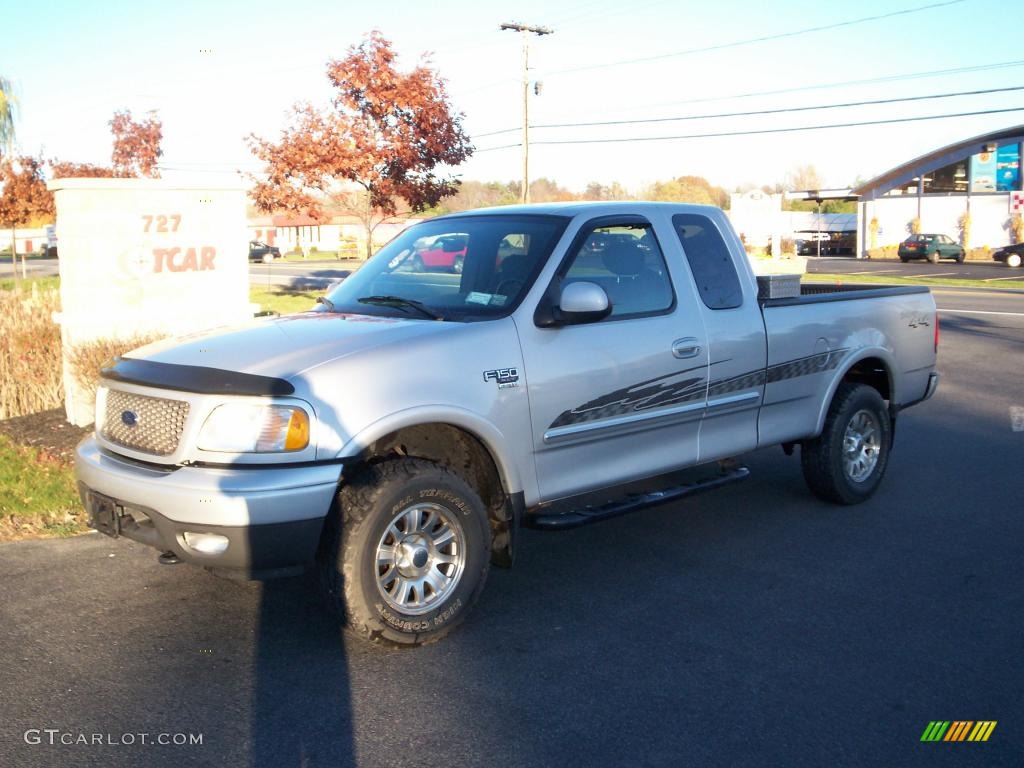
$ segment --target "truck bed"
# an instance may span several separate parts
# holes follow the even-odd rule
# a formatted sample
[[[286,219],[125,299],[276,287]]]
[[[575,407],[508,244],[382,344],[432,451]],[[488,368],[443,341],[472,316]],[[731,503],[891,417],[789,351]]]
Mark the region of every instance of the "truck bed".
[[[761,299],[762,307],[776,307],[855,300],[916,294],[929,292],[929,287],[916,285],[898,286],[851,284],[844,285],[825,283],[801,283],[799,297],[768,299]]]

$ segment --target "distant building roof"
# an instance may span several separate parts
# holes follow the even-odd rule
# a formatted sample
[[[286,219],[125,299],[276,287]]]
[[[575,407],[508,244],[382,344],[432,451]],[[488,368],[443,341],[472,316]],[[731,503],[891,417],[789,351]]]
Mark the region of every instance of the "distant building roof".
[[[937,149],[890,170],[854,188],[853,192],[864,198],[879,197],[896,188],[920,176],[986,150],[991,145],[1000,146],[1024,141],[1024,124],[978,136]]]

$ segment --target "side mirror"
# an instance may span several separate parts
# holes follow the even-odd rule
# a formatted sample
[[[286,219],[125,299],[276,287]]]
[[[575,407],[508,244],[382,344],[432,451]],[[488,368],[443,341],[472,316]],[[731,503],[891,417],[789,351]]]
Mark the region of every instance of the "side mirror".
[[[605,290],[595,283],[583,281],[567,284],[562,289],[557,306],[539,307],[534,320],[539,327],[556,327],[594,322],[604,319],[611,313],[613,307]]]

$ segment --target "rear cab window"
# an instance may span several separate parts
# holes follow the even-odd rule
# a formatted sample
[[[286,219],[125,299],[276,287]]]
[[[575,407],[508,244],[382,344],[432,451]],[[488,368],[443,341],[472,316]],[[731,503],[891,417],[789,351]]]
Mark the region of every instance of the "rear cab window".
[[[672,216],[673,227],[678,237],[703,303],[710,309],[715,310],[739,308],[743,303],[742,287],[730,252],[719,230],[709,218],[701,214],[683,213]]]

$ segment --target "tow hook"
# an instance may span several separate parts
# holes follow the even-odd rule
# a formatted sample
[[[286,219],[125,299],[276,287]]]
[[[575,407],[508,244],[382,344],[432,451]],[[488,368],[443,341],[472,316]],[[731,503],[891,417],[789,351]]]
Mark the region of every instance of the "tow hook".
[[[163,565],[175,565],[182,562],[180,558],[172,551],[164,551],[158,557],[158,562]]]

